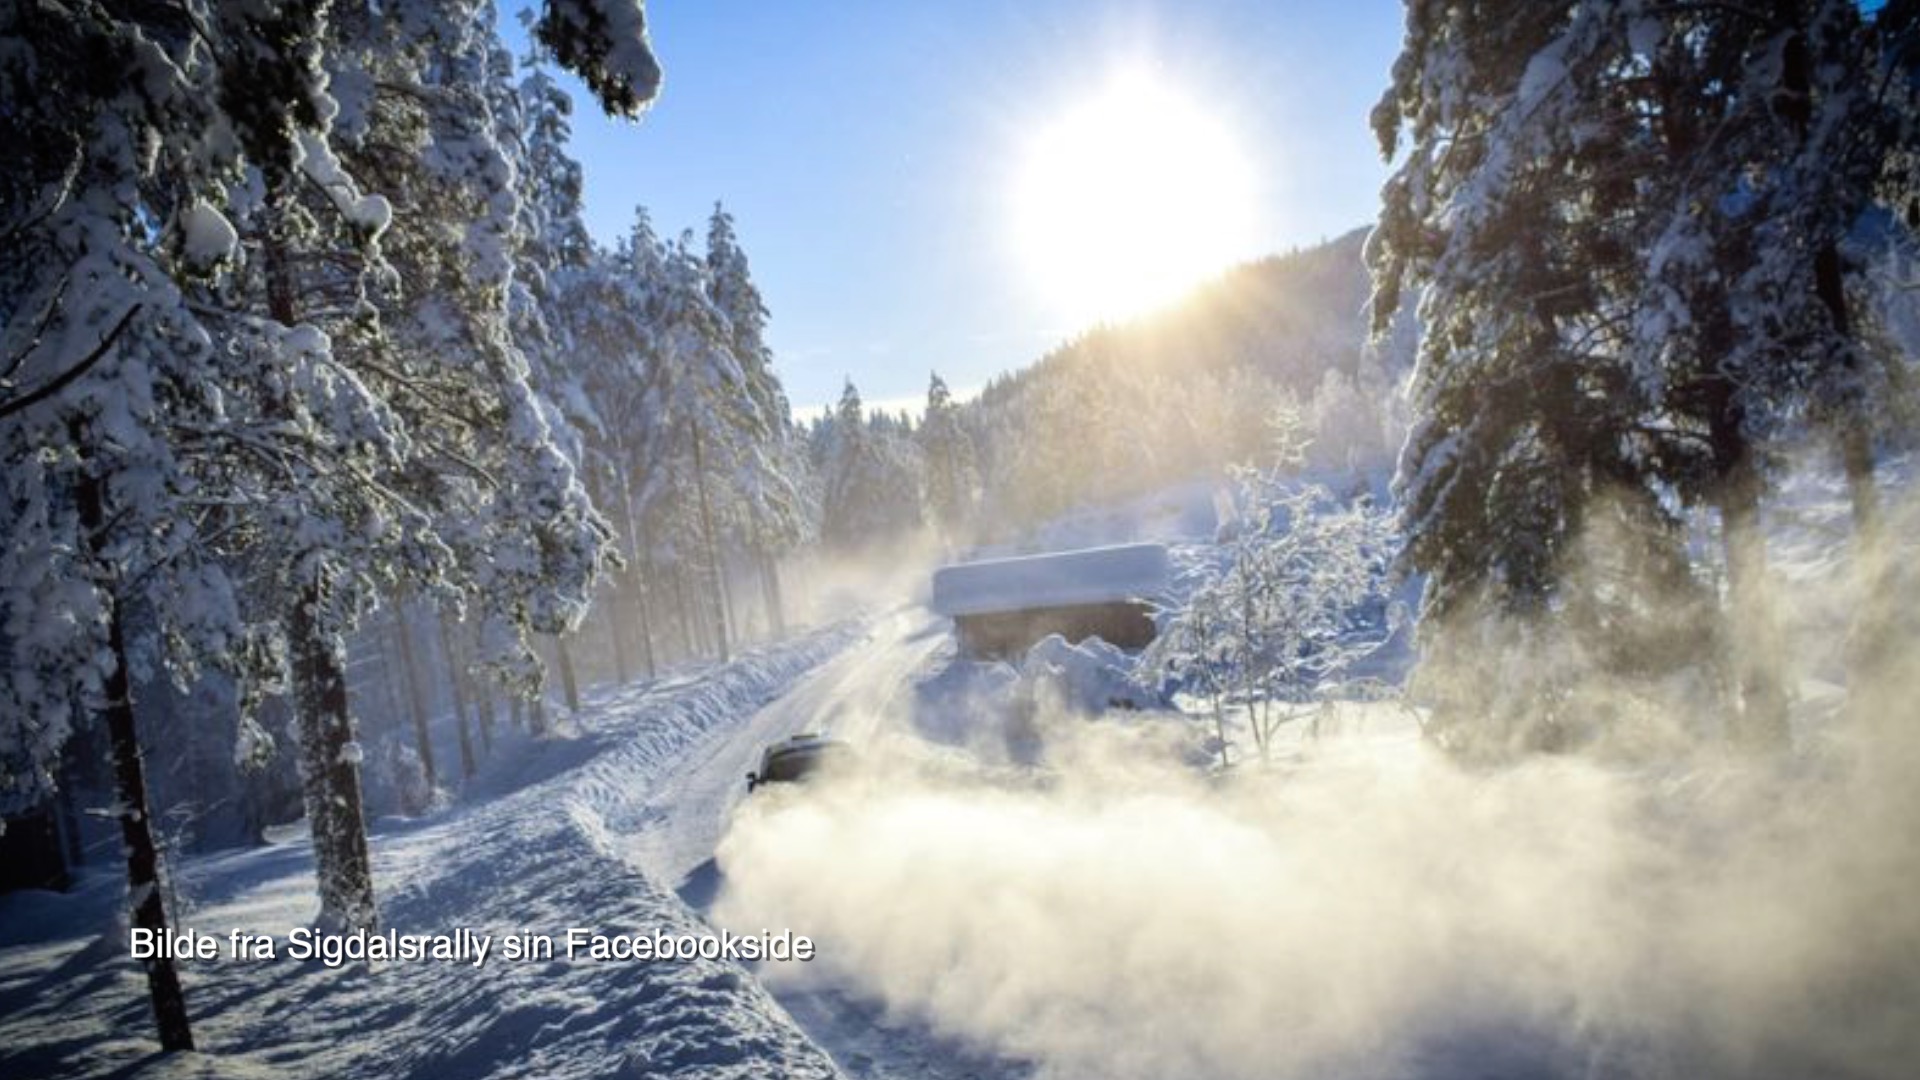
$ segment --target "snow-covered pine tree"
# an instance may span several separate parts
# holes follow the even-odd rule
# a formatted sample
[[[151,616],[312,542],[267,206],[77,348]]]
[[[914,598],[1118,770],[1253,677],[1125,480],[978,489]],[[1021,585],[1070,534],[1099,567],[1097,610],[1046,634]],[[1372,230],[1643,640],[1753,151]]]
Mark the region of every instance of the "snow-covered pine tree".
[[[922,526],[921,461],[909,431],[884,413],[867,414],[856,387],[849,379],[834,413],[823,426],[820,468],[823,486],[821,535],[824,542],[840,550],[857,552],[898,538]]]
[[[394,404],[412,435],[414,462],[404,479],[413,502],[427,510],[454,557],[451,576],[425,578],[496,626],[485,662],[531,683],[538,668],[529,635],[568,633],[585,614],[588,591],[610,551],[608,529],[590,506],[565,447],[573,437],[563,413],[534,388],[534,373],[514,340],[511,301],[520,246],[533,234],[516,193],[517,124],[516,97],[500,85],[503,51],[493,33],[490,2],[399,9],[388,33],[398,34],[394,53],[415,65],[412,95],[374,103],[395,121],[345,147],[346,167],[385,189],[406,193],[400,209],[406,223],[385,244],[398,287],[377,299],[386,333],[383,347],[368,357],[368,377]],[[409,86],[404,76],[374,84]]]
[[[1567,582],[1568,544],[1599,497],[1678,549],[1674,503],[1712,507],[1720,521],[1740,703],[1732,733],[1745,745],[1778,745],[1786,739],[1786,710],[1759,523],[1772,445],[1815,422],[1838,431],[1862,549],[1877,550],[1872,437],[1900,362],[1869,350],[1871,306],[1856,303],[1853,237],[1896,183],[1913,137],[1913,82],[1896,75],[1888,38],[1907,17],[1836,0],[1789,0],[1749,7],[1574,2],[1485,8],[1410,7],[1408,45],[1375,121],[1389,154],[1409,135],[1408,157],[1390,185],[1374,246],[1376,329],[1384,329],[1404,288],[1422,287],[1419,425],[1403,461],[1414,565],[1431,573],[1430,613],[1490,589],[1510,599],[1519,583],[1543,611]],[[1664,556],[1635,563],[1670,567],[1683,561]]]
[[[778,560],[782,553],[799,543],[806,533],[801,495],[792,474],[800,458],[788,398],[772,366],[773,354],[764,337],[769,313],[752,278],[746,253],[739,244],[731,215],[717,202],[708,227],[706,257],[712,299],[731,330],[730,344],[760,422],[739,445],[740,457],[733,470],[733,527],[755,564],[771,628],[777,633],[784,627]]]
[[[926,472],[926,499],[931,522],[949,544],[960,541],[971,520],[978,483],[978,473],[974,443],[946,384],[936,372],[930,376],[925,408],[917,434]]]
[[[550,270],[550,325],[592,412],[581,417],[585,474],[597,504],[612,518],[627,565],[617,576],[612,618],[617,649],[625,638],[631,621],[637,635],[643,669],[651,678],[658,665],[654,552],[637,499],[647,473],[643,450],[649,431],[644,406],[651,326],[646,307],[661,264],[660,246],[643,211],[616,253],[591,251],[582,263]],[[564,154],[555,140],[564,140],[564,114],[557,106],[565,100],[549,82],[536,82],[537,74],[522,85],[523,99],[529,102],[533,156]],[[577,215],[577,203],[568,197],[547,201],[549,221]]]
[[[728,491],[715,477],[737,474],[740,464],[752,458],[756,443],[767,441],[769,426],[749,388],[747,375],[732,347],[732,328],[709,294],[707,263],[695,253],[690,234],[667,247],[662,278],[653,296],[654,346],[648,370],[650,411],[657,416],[649,457],[670,467],[692,485],[705,582],[712,599],[713,627],[721,660],[729,658],[731,647],[725,573],[715,508]]]
[[[1696,356],[1682,332],[1715,316],[1713,305],[1695,297],[1677,311],[1650,287],[1664,264],[1694,287],[1713,287],[1701,250],[1662,236],[1672,185],[1693,176],[1695,162],[1658,129],[1694,104],[1658,64],[1661,33],[1640,5],[1569,2],[1464,8],[1410,6],[1407,45],[1374,120],[1386,154],[1407,140],[1406,157],[1385,191],[1381,225],[1370,242],[1376,332],[1389,331],[1403,296],[1418,290],[1422,340],[1414,379],[1415,427],[1400,464],[1409,565],[1428,574],[1423,630],[1438,636],[1489,611],[1533,650],[1574,629],[1559,617],[1579,541],[1597,504],[1635,519],[1631,531],[1678,552],[1684,530],[1672,497],[1698,476],[1703,499],[1754,498],[1751,432],[1724,400],[1689,414],[1676,412],[1670,391]],[[1564,692],[1546,687],[1534,702],[1516,701],[1516,714],[1479,718],[1499,743],[1563,723]],[[1758,713],[1773,714],[1778,696],[1765,686],[1764,642],[1747,641],[1748,697]],[[1641,619],[1658,620],[1672,581],[1629,581]],[[1702,651],[1661,656],[1666,669],[1711,664],[1713,634],[1695,634]],[[1730,551],[1749,553],[1740,514],[1722,513]],[[1717,448],[1697,424],[1717,425],[1724,438]],[[1437,650],[1431,655],[1472,657],[1472,650]],[[1671,559],[1635,560],[1640,565],[1686,565]]]
[[[165,927],[131,705],[124,606],[142,594],[158,594],[164,655],[183,680],[204,663],[268,659],[240,617],[224,564],[255,538],[299,529],[301,504],[282,495],[307,480],[384,463],[395,446],[369,395],[332,360],[330,339],[310,324],[231,313],[231,301],[251,288],[285,297],[294,273],[282,256],[305,223],[278,217],[253,265],[254,285],[204,284],[240,256],[236,220],[262,222],[288,177],[320,187],[363,242],[381,231],[383,206],[338,183],[321,129],[338,118],[339,99],[325,93],[326,5],[299,1],[72,10],[17,3],[0,7],[0,36],[13,45],[0,60],[0,127],[10,164],[0,188],[0,230],[10,255],[0,273],[0,474],[4,477],[0,652],[5,664],[0,750],[8,791],[29,797],[48,788],[74,703],[101,714],[111,730],[135,927]],[[659,81],[639,25],[639,0],[616,0],[595,22],[560,11],[579,66],[631,111]],[[305,696],[345,702],[337,646],[296,630],[294,668]],[[147,970],[164,1049],[193,1044],[172,964],[154,961]],[[296,594],[290,623],[317,621],[329,603],[324,562],[293,558],[315,587]],[[350,731],[321,765],[353,776]],[[357,269],[334,279],[345,288],[326,299],[356,309]],[[314,522],[305,551],[318,552],[338,517]],[[249,696],[262,682],[258,669],[241,680]]]
[[[487,94],[486,71],[497,50],[487,4],[411,4],[381,9],[343,8],[328,34],[329,135],[302,135],[301,154],[285,175],[266,171],[249,185],[259,193],[238,221],[260,250],[225,300],[241,305],[228,330],[238,350],[305,359],[314,374],[277,394],[268,378],[247,402],[251,415],[305,434],[309,445],[296,460],[260,462],[259,540],[279,555],[270,577],[296,601],[286,624],[321,885],[322,921],[345,926],[372,925],[376,917],[358,793],[357,747],[344,672],[345,636],[383,592],[391,595],[405,583],[472,603],[488,623],[485,662],[530,683],[539,671],[528,637],[577,624],[607,549],[607,534],[551,435],[548,413],[511,338],[505,309],[518,237],[513,174]]]
[[[1620,250],[1611,213],[1565,211],[1591,194],[1619,196],[1601,182],[1626,151],[1616,136],[1619,118],[1578,92],[1615,61],[1604,45],[1612,24],[1593,4],[1510,2],[1466,8],[1410,5],[1405,49],[1395,66],[1393,84],[1373,116],[1384,153],[1407,155],[1384,191],[1382,217],[1368,248],[1375,275],[1374,328],[1387,330],[1404,294],[1418,291],[1423,334],[1415,375],[1416,425],[1400,465],[1411,566],[1430,575],[1424,608],[1436,623],[1478,600],[1516,614],[1544,610],[1588,498],[1602,484],[1639,486],[1643,469],[1628,435],[1649,404],[1620,358],[1605,351],[1604,284],[1629,271],[1633,252]]]
[[[1889,635],[1888,560],[1875,472],[1876,446],[1890,433],[1910,359],[1889,348],[1867,267],[1886,248],[1913,250],[1920,224],[1896,212],[1913,198],[1911,156],[1920,134],[1920,86],[1915,79],[1915,14],[1910,4],[1869,10],[1844,0],[1777,0],[1758,9],[1726,12],[1706,26],[1677,25],[1668,33],[1703,36],[1693,89],[1704,94],[1731,85],[1734,97],[1705,153],[1717,160],[1708,173],[1732,178],[1739,194],[1718,201],[1707,222],[1751,245],[1728,285],[1728,303],[1741,333],[1729,360],[1751,377],[1741,388],[1753,413],[1770,410],[1767,427],[1795,426],[1808,419],[1836,441],[1851,500],[1858,595],[1854,658],[1863,683],[1870,679]]]
[[[638,115],[658,93],[663,74],[648,41],[643,0],[545,0],[541,17],[534,26],[535,35],[560,63],[580,76],[610,114],[630,117]]]
[[[76,709],[105,726],[127,865],[131,926],[163,932],[166,918],[128,659],[137,648],[159,658],[183,686],[205,666],[222,666],[244,683],[260,683],[273,665],[239,612],[232,582],[215,553],[234,495],[217,468],[230,452],[224,394],[252,378],[251,359],[219,351],[179,285],[220,272],[235,253],[224,187],[246,160],[286,160],[290,130],[318,116],[318,5],[262,4],[249,15],[170,8],[57,10],[17,3],[0,7],[0,36],[11,44],[0,61],[0,129],[11,163],[0,187],[0,230],[9,256],[0,267],[0,649],[0,785],[11,798],[44,795]],[[194,1041],[172,961],[157,958],[144,964],[163,1050],[190,1049]],[[135,604],[154,612],[150,646],[136,643],[127,611]]]

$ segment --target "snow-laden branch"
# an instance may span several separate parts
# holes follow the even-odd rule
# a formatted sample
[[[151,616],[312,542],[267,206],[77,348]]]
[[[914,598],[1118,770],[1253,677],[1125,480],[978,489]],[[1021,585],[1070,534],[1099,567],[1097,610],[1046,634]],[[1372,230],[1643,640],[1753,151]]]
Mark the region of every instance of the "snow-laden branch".
[[[94,348],[67,369],[41,385],[12,399],[0,402],[0,420],[4,420],[58,393],[84,375],[107,354],[143,305],[135,302],[106,333]]]

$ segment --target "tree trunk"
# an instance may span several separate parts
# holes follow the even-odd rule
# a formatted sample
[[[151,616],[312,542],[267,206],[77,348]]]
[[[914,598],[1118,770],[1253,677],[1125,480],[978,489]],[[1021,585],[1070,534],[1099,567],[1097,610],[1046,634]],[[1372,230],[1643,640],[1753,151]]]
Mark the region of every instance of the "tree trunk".
[[[159,853],[152,832],[142,756],[135,725],[120,597],[108,598],[108,639],[111,666],[106,680],[101,711],[108,737],[115,781],[116,814],[126,852],[130,927],[163,935],[169,930],[159,872]],[[163,1051],[193,1050],[194,1046],[185,1001],[176,966],[170,957],[144,960],[149,993]],[[100,561],[107,547],[105,497],[97,477],[85,476],[78,491],[78,508],[94,557]]]
[[[389,647],[378,650],[381,669],[382,713],[388,728],[398,727],[407,712],[402,685],[405,676],[399,671],[394,648]],[[362,703],[365,708],[366,700],[363,694]]]
[[[736,649],[753,638],[753,629],[748,618],[744,615],[745,601],[738,595],[729,558],[722,556],[716,568],[724,624],[730,628],[732,644]]]
[[[1230,764],[1227,735],[1225,726],[1224,709],[1219,693],[1215,691],[1211,695],[1213,714],[1216,725],[1216,732],[1219,743],[1221,761],[1223,770],[1229,768]]]
[[[630,571],[632,585],[638,613],[643,664],[646,676],[650,680],[657,678],[658,665],[651,611],[650,586],[636,564]]]
[[[719,660],[724,663],[730,659],[730,648],[726,588],[712,516],[703,456],[703,436],[696,428],[691,433],[701,525],[709,570],[712,593],[712,609],[716,624],[714,628],[718,647]]]
[[[86,854],[81,829],[81,818],[73,796],[71,785],[62,783],[57,790],[55,811],[63,862],[70,871],[85,865]]]
[[[105,718],[114,762],[117,814],[126,851],[131,925],[163,936],[168,929],[159,874],[159,854],[152,834],[141,751],[138,745],[130,699],[122,627],[117,602],[111,610],[109,632],[114,665],[105,688],[108,699]],[[184,995],[173,960],[158,958],[145,961],[149,991],[163,1051],[194,1049]]]
[[[760,553],[760,559],[771,633],[777,638],[784,637],[787,631],[777,557],[769,550],[763,548]]]
[[[1788,703],[1778,668],[1782,659],[1777,627],[1767,590],[1767,562],[1759,522],[1758,478],[1748,452],[1742,450],[1723,482],[1719,501],[1724,556],[1727,566],[1734,666],[1742,700],[1732,735],[1735,744],[1748,750],[1763,750],[1783,747],[1789,742]]]
[[[580,698],[575,668],[570,650],[563,635],[555,635],[554,639],[556,650],[557,665],[562,677],[562,686],[569,713],[577,717],[580,710]]]
[[[493,740],[496,715],[493,697],[493,687],[486,677],[475,678],[474,686],[478,707],[480,732],[483,754],[490,756]],[[476,653],[481,645],[481,619],[475,618],[475,635]]]
[[[1894,565],[1893,538],[1887,534],[1879,505],[1870,436],[1858,427],[1842,431],[1842,447],[1855,527],[1851,553],[1852,590],[1856,600],[1845,647],[1848,687],[1845,714],[1849,720],[1872,720],[1895,703],[1886,699],[1905,679],[1889,677],[1904,674],[1906,653],[1899,644],[1904,637],[1899,628],[1905,597],[1891,573]]]
[[[406,617],[404,602],[395,601],[393,625],[405,679],[417,749],[429,789],[438,788],[437,772],[429,727],[424,691],[413,647],[411,630]]]
[[[1886,658],[1892,612],[1885,581],[1888,557],[1875,475],[1871,418],[1863,408],[1858,414],[1838,416],[1838,436],[1855,529],[1854,572],[1857,601],[1849,651],[1850,682],[1863,684],[1876,678]],[[1780,65],[1780,108],[1804,141],[1812,125],[1811,56],[1807,46],[1809,12],[1799,0],[1775,0],[1773,18],[1789,30]],[[1845,285],[1844,265],[1836,238],[1824,237],[1814,253],[1814,287],[1829,316],[1836,339],[1848,346],[1858,345]],[[1849,348],[1842,354],[1847,367],[1857,369],[1861,361],[1858,348]]]
[[[651,546],[648,529],[634,509],[631,486],[623,470],[616,474],[615,481],[620,485],[622,510],[625,520],[628,543],[628,574],[638,612],[643,660],[647,679],[657,678],[657,661],[651,610],[650,584],[644,569]]]
[[[696,635],[693,619],[687,600],[683,574],[676,568],[672,574],[672,579],[676,609],[683,637],[684,650],[687,655],[695,655],[702,650]]]
[[[320,552],[306,551],[291,564],[319,563],[308,572],[286,621],[304,797],[312,833],[321,908],[317,921],[331,929],[376,929],[377,918],[363,813],[358,751],[347,695],[343,641],[324,620],[326,570]],[[269,316],[290,328],[298,322],[296,298],[282,231],[286,216],[279,203],[286,195],[277,184],[269,194],[269,210],[275,221],[262,250]]]
[[[626,587],[621,575],[617,573],[612,578],[607,597],[607,620],[610,632],[617,683],[623,687],[631,682],[630,646],[625,618]]]
[[[458,742],[464,778],[471,779],[477,769],[472,743],[464,681],[466,676],[446,612],[442,611],[438,613],[440,643],[448,668],[457,726]]]
[[[321,621],[325,598],[322,584],[311,582],[303,586],[288,618],[288,633],[292,649],[292,672],[305,803],[313,835],[321,907],[317,922],[332,931],[375,930],[377,920],[360,785],[358,748],[348,702],[342,644],[337,635],[325,630]]]
[[[625,617],[626,597],[625,581],[618,571],[608,578],[607,594],[602,608],[606,616],[610,634],[617,682],[624,687],[631,681],[630,648]],[[607,505],[597,469],[585,469],[584,473],[590,501],[605,512]],[[628,543],[628,560],[631,565],[631,539]],[[631,536],[631,520],[623,535]]]

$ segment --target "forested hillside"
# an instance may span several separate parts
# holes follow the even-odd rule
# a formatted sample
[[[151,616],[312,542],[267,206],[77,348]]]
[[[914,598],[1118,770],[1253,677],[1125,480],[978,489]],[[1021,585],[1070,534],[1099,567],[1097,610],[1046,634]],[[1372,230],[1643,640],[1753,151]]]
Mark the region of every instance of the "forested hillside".
[[[1132,322],[1095,328],[1023,369],[994,380],[962,412],[980,447],[984,521],[1000,530],[1038,521],[1064,510],[1132,496],[1199,474],[1220,474],[1229,465],[1270,463],[1275,416],[1297,413],[1310,440],[1308,466],[1334,474],[1380,474],[1390,469],[1404,423],[1398,407],[1398,385],[1411,358],[1405,343],[1369,344],[1367,334],[1368,279],[1362,252],[1364,232],[1356,231],[1327,244],[1237,267],[1170,309]]]
[[[1340,487],[1383,487],[1406,431],[1402,384],[1412,359],[1413,326],[1402,318],[1381,341],[1369,340],[1363,229],[1325,244],[1237,266],[1170,307],[1139,319],[1092,328],[1027,365],[993,379],[973,399],[957,404],[937,373],[920,419],[860,410],[857,388],[812,428],[813,458],[829,492],[823,520],[827,535],[884,535],[925,522],[949,540],[1004,538],[1072,509],[1106,505],[1192,479],[1221,480],[1231,465],[1272,465],[1277,431],[1307,440],[1304,466]],[[859,416],[866,420],[857,450],[841,436]],[[837,480],[858,459],[867,481]],[[836,505],[836,489],[858,494]]]

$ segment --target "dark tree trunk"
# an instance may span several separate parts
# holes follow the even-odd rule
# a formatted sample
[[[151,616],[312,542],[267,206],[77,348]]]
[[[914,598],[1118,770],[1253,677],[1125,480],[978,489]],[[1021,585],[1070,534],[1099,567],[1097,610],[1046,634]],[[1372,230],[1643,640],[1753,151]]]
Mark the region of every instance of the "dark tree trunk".
[[[135,730],[128,685],[122,627],[117,603],[110,618],[109,632],[114,666],[105,688],[108,699],[105,718],[114,762],[118,816],[126,852],[132,926],[164,936],[168,929],[159,874],[159,856],[151,830],[142,757]],[[145,962],[148,985],[162,1048],[169,1051],[194,1049],[183,990],[173,960],[156,958]]]
[[[411,628],[406,617],[404,602],[395,601],[393,615],[393,625],[398,653],[403,669],[417,749],[429,789],[438,787],[437,770],[428,721],[428,711],[413,645]]]
[[[319,922],[338,929],[375,928],[377,920],[365,827],[355,736],[347,695],[343,642],[325,620],[325,566],[308,571],[287,621],[296,728],[298,732],[304,797],[312,832],[321,905]],[[298,323],[295,289],[284,244],[284,191],[277,182],[269,195],[274,225],[262,250],[269,315],[288,328]],[[292,563],[321,562],[320,553],[308,551]]]
[[[115,782],[116,809],[126,856],[131,927],[164,936],[168,929],[159,872],[160,856],[152,833],[143,759],[135,728],[121,600],[111,596],[107,607],[110,663],[101,711],[108,737]],[[163,1051],[193,1050],[194,1046],[184,995],[175,964],[169,957],[144,960],[148,989]],[[93,555],[99,560],[107,548],[105,499],[99,479],[89,476],[82,481],[78,494],[78,507]]]
[[[1854,572],[1857,601],[1849,652],[1850,673],[1860,685],[1877,678],[1887,657],[1886,643],[1894,613],[1885,579],[1889,556],[1876,480],[1871,418],[1864,407],[1856,414],[1837,417],[1838,438],[1855,531]],[[1812,124],[1811,55],[1807,46],[1808,12],[1801,0],[1775,0],[1773,17],[1789,32],[1780,62],[1780,93],[1776,106],[1804,141]],[[1853,370],[1861,363],[1845,282],[1844,264],[1836,237],[1823,237],[1813,256],[1814,287],[1830,318],[1832,331],[1844,347],[1843,362]]]
[[[1748,749],[1775,749],[1789,742],[1788,701],[1780,676],[1781,648],[1768,594],[1766,555],[1759,520],[1760,479],[1736,409],[1729,404],[1717,412],[1709,428],[1720,478],[1718,497],[1730,600],[1733,661],[1742,702],[1732,734],[1735,744]]]
[[[85,864],[85,846],[81,829],[81,817],[75,802],[70,784],[62,783],[56,792],[56,805],[55,810],[63,861],[70,870],[79,868]]]
[[[338,637],[325,631],[321,621],[325,600],[323,588],[315,582],[304,587],[287,620],[292,652],[292,672],[306,808],[313,834],[321,907],[318,923],[337,932],[378,927],[365,825],[354,726],[350,712],[342,650]]]
[[[440,643],[447,664],[456,719],[458,742],[464,779],[470,779],[475,773],[476,769],[465,689],[466,674],[448,618],[443,611],[438,614]]]

